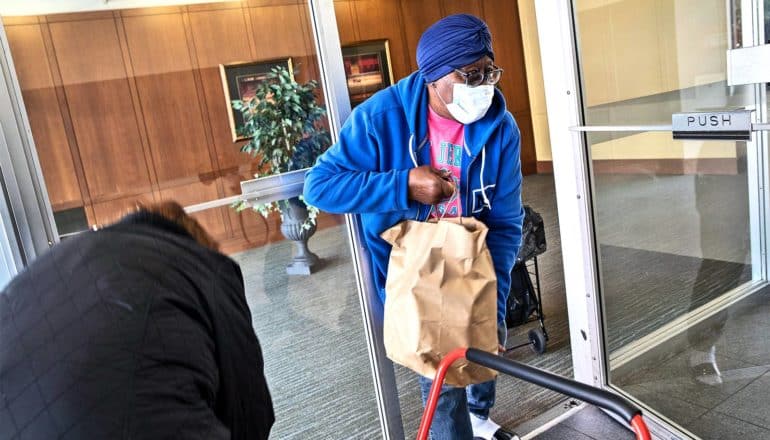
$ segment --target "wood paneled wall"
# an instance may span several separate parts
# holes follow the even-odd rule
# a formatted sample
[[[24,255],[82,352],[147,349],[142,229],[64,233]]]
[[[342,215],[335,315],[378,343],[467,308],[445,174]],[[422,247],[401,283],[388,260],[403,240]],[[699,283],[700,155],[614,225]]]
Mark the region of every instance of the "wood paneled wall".
[[[82,206],[91,225],[109,223],[138,201],[154,201],[171,198],[187,205],[238,194],[240,181],[252,177],[250,159],[232,142],[218,65],[222,63],[290,57],[300,66],[298,81],[319,77],[307,6],[303,0],[246,0],[239,2],[41,16],[3,18],[51,202],[55,211]],[[424,29],[444,15],[467,11],[485,19],[492,30],[497,63],[506,69],[501,86],[522,132],[522,161],[525,174],[536,170],[518,10],[506,0],[339,0],[335,5],[343,45],[366,40],[390,39],[392,67],[396,80],[416,69],[415,53],[417,42]],[[280,238],[277,218],[265,219],[251,213],[236,214],[231,208],[220,208],[196,214],[206,228],[231,250]],[[321,226],[340,222],[339,217],[322,217]]]
[[[107,224],[138,202],[174,199],[187,206],[240,193],[239,181],[252,177],[250,159],[232,141],[218,65],[224,63],[290,57],[300,65],[298,79],[302,81],[319,76],[306,5],[301,0],[255,1],[29,17],[3,17],[53,210],[84,206],[89,224]],[[276,218],[266,220],[249,212],[238,214],[226,207],[195,214],[210,232],[232,250],[280,238]],[[322,223],[335,223],[339,219],[329,218]]]
[[[521,28],[518,8],[515,1],[506,0],[334,0],[341,42],[345,45],[367,40],[386,39],[390,41],[392,68],[396,79],[402,78],[417,69],[416,48],[420,37],[425,29],[445,15],[460,13],[468,13],[478,16],[487,22],[493,37],[493,48],[495,52],[495,62],[505,70],[500,86],[506,98],[508,108],[515,118],[521,131],[522,139],[521,161],[524,174],[536,173],[536,155],[529,98],[528,93]]]

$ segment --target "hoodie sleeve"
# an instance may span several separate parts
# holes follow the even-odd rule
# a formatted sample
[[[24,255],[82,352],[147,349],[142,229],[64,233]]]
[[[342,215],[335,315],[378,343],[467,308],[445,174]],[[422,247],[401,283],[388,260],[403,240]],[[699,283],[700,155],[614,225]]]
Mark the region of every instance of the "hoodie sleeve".
[[[509,134],[505,136],[497,179],[497,184],[494,198],[491,202],[492,208],[486,220],[489,231],[487,237],[487,245],[491,253],[498,281],[498,323],[504,323],[505,317],[505,307],[511,285],[511,272],[521,244],[522,226],[524,215],[521,199],[521,188],[522,180],[520,154],[520,133],[514,121],[508,115],[509,123],[508,129]]]
[[[409,169],[394,169],[380,172],[377,167],[380,159],[381,141],[374,134],[367,114],[362,111],[354,111],[341,130],[338,142],[320,156],[316,163],[306,174],[304,188],[304,197],[309,204],[331,213],[377,213],[404,210],[409,208],[408,193],[408,179]]]

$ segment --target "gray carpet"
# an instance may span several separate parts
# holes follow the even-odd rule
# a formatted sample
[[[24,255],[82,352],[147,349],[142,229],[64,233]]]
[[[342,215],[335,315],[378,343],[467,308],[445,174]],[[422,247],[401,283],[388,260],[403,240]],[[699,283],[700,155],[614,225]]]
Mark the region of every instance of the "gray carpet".
[[[748,196],[746,175],[657,175],[653,174],[619,175],[606,174],[596,176],[594,187],[595,209],[595,221],[594,228],[597,240],[600,244],[701,258],[742,263],[749,263]]]
[[[718,297],[726,291],[750,280],[751,276],[750,266],[737,263],[692,257],[605,245],[601,247],[601,258],[603,269],[603,285],[607,343],[611,352],[658,329],[674,319]]]
[[[346,232],[341,226],[321,231],[311,239],[311,247],[323,260],[323,267],[310,277],[287,276],[285,270],[286,263],[291,257],[291,243],[282,242],[251,250],[233,256],[243,269],[247,297],[252,313],[255,330],[261,342],[265,360],[265,372],[274,402],[276,421],[270,437],[277,439],[357,439],[381,437],[373,385],[352,265],[349,255]]]
[[[311,247],[325,262],[323,268],[310,277],[288,277],[283,269],[291,254],[291,245],[285,241],[233,255],[243,268],[247,294],[257,332],[265,351],[266,371],[275,402],[277,421],[271,437],[278,439],[345,439],[380,438],[378,417],[345,227],[336,227],[318,232],[311,240]],[[747,277],[745,243],[740,240],[745,218],[723,207],[741,205],[732,199],[740,196],[740,181],[733,176],[705,180],[716,195],[697,198],[692,176],[601,176],[597,186],[598,229],[600,238],[611,347],[615,348],[664,324],[695,302],[700,304]],[[549,174],[525,177],[523,199],[544,217],[549,250],[539,258],[546,325],[551,338],[546,354],[538,355],[526,348],[510,353],[511,358],[567,376],[572,374],[562,262],[553,181]],[[512,428],[539,415],[563,400],[562,396],[508,377],[499,380],[498,399],[491,416],[501,424]],[[422,410],[415,375],[397,367],[397,382],[406,437],[413,439]],[[720,224],[727,225],[737,222],[740,226],[715,239],[715,245],[692,243],[693,237],[712,236],[699,233]],[[509,338],[523,338],[530,325],[511,330]],[[697,234],[685,227],[688,220],[702,225]],[[709,218],[710,223],[703,225],[695,215]],[[690,295],[694,286],[707,286],[703,291],[697,287],[694,299]],[[686,239],[674,240],[678,231]],[[675,296],[670,294],[671,286],[677,286]],[[712,262],[700,260],[705,254]]]

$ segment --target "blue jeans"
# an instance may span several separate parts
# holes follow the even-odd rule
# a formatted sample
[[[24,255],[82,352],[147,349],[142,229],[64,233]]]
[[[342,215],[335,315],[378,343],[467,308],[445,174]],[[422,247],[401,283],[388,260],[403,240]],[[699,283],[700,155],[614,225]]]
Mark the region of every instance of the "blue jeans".
[[[462,388],[447,386],[442,386],[434,418],[430,430],[430,440],[469,440],[473,438],[470,416],[471,412],[475,415],[486,419],[495,399],[495,379],[484,383],[472,385]],[[424,377],[419,377],[423,404],[425,406],[432,382],[432,380]]]
[[[470,413],[483,419],[488,419],[490,410],[495,402],[495,391],[496,379],[478,384],[470,385],[464,388],[448,386],[442,386],[430,431],[430,440],[471,440],[473,436],[470,418]],[[419,380],[421,391],[423,407],[425,406],[433,380],[420,376]],[[506,330],[504,322],[498,329],[498,338],[501,345],[505,346]]]

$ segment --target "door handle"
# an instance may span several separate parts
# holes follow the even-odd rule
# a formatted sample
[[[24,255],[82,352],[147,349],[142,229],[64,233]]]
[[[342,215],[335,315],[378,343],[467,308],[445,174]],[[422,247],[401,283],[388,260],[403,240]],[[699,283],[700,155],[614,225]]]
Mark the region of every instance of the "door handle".
[[[573,126],[569,127],[569,130],[575,132],[655,132],[653,131],[662,132],[673,131],[672,125],[655,125],[621,126],[623,125],[593,126]],[[770,131],[770,123],[751,123],[751,131]]]

